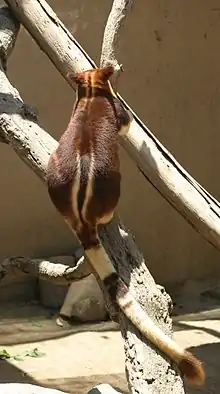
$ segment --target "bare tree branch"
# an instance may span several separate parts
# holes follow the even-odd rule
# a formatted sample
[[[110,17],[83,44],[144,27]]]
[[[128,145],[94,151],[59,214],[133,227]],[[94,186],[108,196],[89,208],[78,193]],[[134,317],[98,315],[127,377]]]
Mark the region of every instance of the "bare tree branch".
[[[15,275],[17,276],[23,273],[26,274],[31,274],[46,280],[48,281],[52,281],[57,284],[62,285],[68,284],[72,282],[77,281],[91,274],[91,271],[89,266],[86,262],[83,255],[76,263],[74,257],[68,256],[60,256],[60,263],[54,262],[55,258],[45,259],[33,259],[26,257],[18,256],[16,257],[11,257],[4,260],[0,265],[0,279],[4,278],[7,275]],[[71,265],[66,264],[62,262],[68,259]]]
[[[2,28],[1,32],[0,51],[0,67],[5,73],[7,70],[7,60],[9,57],[13,49],[20,28],[20,24],[8,7],[3,7],[1,8],[0,17],[0,25]],[[0,142],[5,143],[4,136],[0,135]]]
[[[3,7],[1,8],[0,19],[1,33],[0,50],[0,55],[1,65],[2,69],[6,72],[7,66],[7,60],[9,57],[14,47],[16,40],[18,34],[20,29],[20,22],[17,20],[8,7]]]
[[[121,30],[128,12],[131,10],[134,0],[114,0],[105,28],[103,38],[102,48],[101,53],[100,66],[103,67],[110,65],[114,67],[115,71],[114,80],[111,79],[113,86],[117,83],[117,80],[122,70],[122,65],[118,62],[116,54],[117,44]]]
[[[129,133],[121,138],[121,144],[126,150],[134,161],[144,176],[158,191],[187,221],[198,232],[211,244],[220,250],[220,203],[215,199],[194,179],[189,175],[143,123],[123,99],[119,94],[119,99],[123,102],[126,107],[130,109],[134,117]],[[77,41],[76,41],[44,0],[32,0],[19,2],[15,0],[5,0],[8,5],[12,8],[16,15],[63,76],[68,81],[66,75],[67,71],[77,72],[95,67],[95,63],[88,56]],[[0,133],[4,137],[5,133],[3,128]],[[8,135],[6,140],[10,141]],[[31,165],[35,164],[31,161]]]

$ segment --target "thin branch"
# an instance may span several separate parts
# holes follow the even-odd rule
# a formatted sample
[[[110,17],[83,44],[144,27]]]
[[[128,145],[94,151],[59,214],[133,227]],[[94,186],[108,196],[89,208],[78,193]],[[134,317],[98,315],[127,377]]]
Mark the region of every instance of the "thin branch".
[[[114,81],[110,81],[115,85],[119,76],[121,71],[123,71],[122,65],[118,62],[116,54],[118,40],[127,15],[131,9],[134,2],[134,0],[114,0],[112,6],[105,28],[103,38],[100,62],[100,66],[103,67],[110,65],[114,67],[115,71],[114,77]]]
[[[134,119],[131,125],[129,133],[121,138],[121,144],[128,153],[144,176],[158,191],[185,219],[188,223],[210,243],[220,250],[220,203],[215,199],[191,176],[182,167],[137,116],[131,108]],[[18,2],[15,0],[5,0],[8,5],[12,8],[16,15],[38,44],[42,48],[49,58],[68,82],[66,75],[68,71],[76,72],[95,67],[95,63],[88,56],[77,41],[76,41],[44,0],[33,0]],[[2,126],[2,122],[0,122],[0,133],[4,139],[7,135],[7,139],[13,147],[13,140],[14,136],[10,137],[8,132]],[[128,109],[129,107],[119,94],[119,98]],[[8,118],[6,122],[11,122]],[[35,165],[32,161],[30,165]]]

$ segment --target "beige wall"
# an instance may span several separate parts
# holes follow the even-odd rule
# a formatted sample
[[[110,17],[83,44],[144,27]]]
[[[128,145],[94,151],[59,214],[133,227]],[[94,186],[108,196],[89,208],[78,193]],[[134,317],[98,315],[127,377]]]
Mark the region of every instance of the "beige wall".
[[[133,10],[126,23],[119,46],[120,60],[124,65],[125,72],[121,81],[120,92],[139,115],[187,170],[218,199],[220,199],[220,187],[218,177],[220,162],[220,108],[220,55],[219,48],[220,26],[220,13],[217,0],[193,0],[189,3],[184,0],[174,2],[170,0],[164,1],[145,0],[137,1]],[[121,216],[136,237],[137,242],[149,260],[149,268],[158,281],[165,283],[220,273],[219,254],[198,235],[194,231],[142,177],[126,154],[122,151],[123,185],[123,194],[120,207]],[[45,188],[37,178],[16,156],[7,146],[0,145],[1,162],[0,175],[1,184],[0,231],[0,258],[10,255],[25,254],[36,256],[70,252],[72,247],[72,239],[68,230],[50,203]],[[9,64],[9,75],[12,81],[16,85],[25,101],[37,105],[40,114],[41,124],[57,139],[66,127],[74,97],[72,91],[25,31],[22,30]],[[104,24],[112,1],[97,0],[92,2],[88,0],[65,1],[51,0],[50,4],[93,59],[98,62]]]

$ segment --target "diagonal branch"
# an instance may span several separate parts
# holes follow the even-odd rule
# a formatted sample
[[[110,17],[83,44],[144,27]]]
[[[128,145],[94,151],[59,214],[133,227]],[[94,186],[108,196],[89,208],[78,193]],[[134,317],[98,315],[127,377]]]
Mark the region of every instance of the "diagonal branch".
[[[158,140],[148,128],[143,123],[123,99],[119,94],[119,99],[124,103],[125,107],[130,109],[134,118],[129,133],[121,138],[121,144],[128,153],[144,176],[173,207],[184,217],[187,222],[211,244],[220,250],[220,203],[215,199],[194,179],[181,166],[177,161]],[[63,76],[68,81],[66,75],[68,71],[76,72],[95,67],[95,63],[88,56],[77,41],[73,37],[44,0],[32,0],[19,2],[15,0],[5,0],[8,5],[12,8],[18,18],[24,25],[29,32]],[[4,137],[4,130],[0,130],[0,134]]]

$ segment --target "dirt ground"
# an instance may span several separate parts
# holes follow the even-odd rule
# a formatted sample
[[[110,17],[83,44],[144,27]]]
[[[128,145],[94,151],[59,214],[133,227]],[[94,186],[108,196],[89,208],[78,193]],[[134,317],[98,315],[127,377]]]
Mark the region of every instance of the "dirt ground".
[[[59,389],[70,393],[79,394],[87,393],[90,388],[101,383],[108,383],[126,392],[127,388],[124,372],[124,362],[123,343],[118,327],[114,323],[110,322],[61,328],[57,326],[52,312],[34,303],[14,305],[10,304],[0,307],[0,351],[6,350],[10,358],[0,361],[0,382],[25,382]],[[200,289],[190,282],[175,297],[176,305],[174,311],[174,321],[175,339],[184,346],[190,348],[204,361],[207,372],[206,386],[201,390],[187,390],[191,394],[220,393],[220,376],[219,372],[220,358],[220,307],[218,307],[220,297],[217,286]]]

